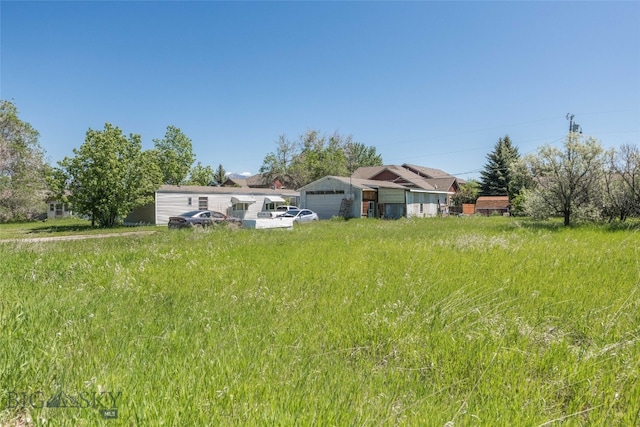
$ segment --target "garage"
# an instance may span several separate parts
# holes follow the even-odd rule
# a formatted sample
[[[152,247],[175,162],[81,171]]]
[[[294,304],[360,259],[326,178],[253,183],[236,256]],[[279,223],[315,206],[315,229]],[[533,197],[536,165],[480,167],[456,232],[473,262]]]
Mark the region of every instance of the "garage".
[[[320,219],[329,219],[334,216],[338,216],[342,201],[345,197],[344,191],[338,194],[313,194],[313,192],[308,192],[306,195],[306,202],[305,207],[317,213]]]

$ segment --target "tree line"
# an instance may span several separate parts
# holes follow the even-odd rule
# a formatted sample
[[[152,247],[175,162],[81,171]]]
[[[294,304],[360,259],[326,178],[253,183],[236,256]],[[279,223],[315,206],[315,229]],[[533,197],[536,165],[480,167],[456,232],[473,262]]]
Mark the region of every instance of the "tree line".
[[[19,119],[15,103],[0,100],[0,222],[31,219],[45,210],[44,200],[47,196],[72,205],[74,212],[90,217],[93,225],[111,228],[135,208],[152,202],[153,194],[161,185],[221,185],[227,180],[227,173],[221,164],[215,169],[196,160],[191,141],[179,128],[169,125],[163,139],[153,139],[154,149],[143,150],[141,137],[137,134],[125,135],[121,129],[107,122],[102,130],[88,129],[82,146],[73,149],[73,156],[66,157],[52,167],[45,162],[44,153],[38,142],[39,133],[29,124]],[[290,188],[297,188],[326,175],[345,175],[360,166],[381,165],[382,159],[375,149],[354,141],[352,137],[335,133],[328,137],[317,131],[308,131],[296,141],[289,141],[284,135],[278,140],[276,152],[267,154],[260,171],[268,182],[279,181]]]
[[[44,211],[44,201],[47,196],[71,203],[75,212],[90,216],[94,225],[106,227],[113,226],[134,208],[152,202],[153,192],[163,185],[221,185],[226,179],[226,172],[220,164],[216,170],[196,161],[191,140],[177,127],[168,125],[164,138],[154,140],[154,149],[143,150],[140,134],[125,135],[117,126],[107,123],[102,130],[89,129],[82,145],[54,166],[48,165],[39,142],[39,133],[28,123],[21,120],[14,102],[0,100],[0,222],[26,220]],[[566,226],[577,221],[626,220],[631,217],[640,217],[640,151],[636,145],[625,145],[616,150],[605,150],[598,140],[570,131],[560,148],[545,144],[533,154],[522,157],[508,135],[499,139],[488,156],[479,180],[465,182],[453,197],[455,203],[475,202],[478,195],[495,195],[508,196],[514,214],[527,215],[537,219],[560,216]],[[278,180],[288,188],[299,188],[327,175],[348,176],[359,167],[383,165],[382,158],[375,149],[338,133],[327,135],[315,130],[309,130],[293,141],[282,134],[276,142],[276,150],[265,155],[260,172],[268,183]]]
[[[487,161],[481,173],[480,181],[471,181],[463,185],[460,192],[455,196],[458,203],[474,202],[479,195],[498,196],[508,196],[514,213],[540,219],[560,216],[565,226],[580,221],[624,221],[631,217],[640,217],[640,151],[636,145],[626,144],[617,149],[605,150],[598,140],[575,132],[569,132],[560,148],[548,144],[539,147],[536,153],[522,157],[508,136],[499,139],[494,148],[487,156]]]

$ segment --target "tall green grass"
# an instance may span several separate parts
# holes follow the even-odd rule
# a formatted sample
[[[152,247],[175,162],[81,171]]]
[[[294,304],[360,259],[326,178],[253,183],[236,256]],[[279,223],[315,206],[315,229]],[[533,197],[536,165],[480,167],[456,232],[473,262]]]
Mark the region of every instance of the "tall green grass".
[[[565,228],[509,218],[436,218],[420,220],[382,221],[374,220],[326,221],[285,230],[186,230],[95,240],[38,243],[0,242],[0,408],[4,424],[91,425],[529,425],[638,425],[640,421],[640,238],[636,229],[618,230],[596,226]],[[14,408],[15,392],[39,392],[43,395],[118,392],[118,419],[104,419],[96,408],[37,408],[30,404]]]

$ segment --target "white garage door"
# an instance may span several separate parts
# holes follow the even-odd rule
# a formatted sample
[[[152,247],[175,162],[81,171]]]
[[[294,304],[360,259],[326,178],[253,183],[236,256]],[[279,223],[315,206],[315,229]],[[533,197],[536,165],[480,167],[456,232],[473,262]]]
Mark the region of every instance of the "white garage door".
[[[346,196],[343,194],[306,194],[306,208],[311,210],[317,213],[320,219],[329,219],[334,216],[338,216],[342,200]]]

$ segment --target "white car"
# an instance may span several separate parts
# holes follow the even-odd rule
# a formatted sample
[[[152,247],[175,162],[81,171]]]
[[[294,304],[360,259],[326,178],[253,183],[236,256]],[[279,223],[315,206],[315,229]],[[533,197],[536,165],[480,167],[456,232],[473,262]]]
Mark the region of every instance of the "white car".
[[[296,206],[282,205],[276,207],[276,212],[279,214],[285,213],[286,211],[291,210],[300,210],[300,208]]]
[[[295,208],[297,209],[291,209],[280,215],[277,217],[289,217],[293,218],[294,222],[310,222],[314,221],[319,220],[318,215],[314,212],[310,210],[306,209],[301,209]]]

